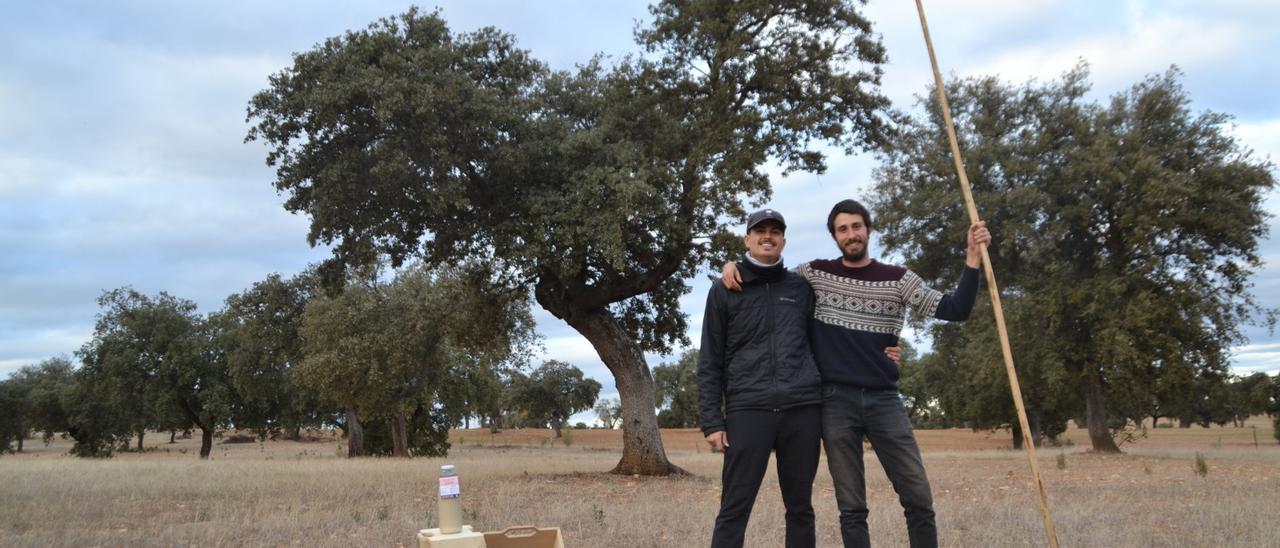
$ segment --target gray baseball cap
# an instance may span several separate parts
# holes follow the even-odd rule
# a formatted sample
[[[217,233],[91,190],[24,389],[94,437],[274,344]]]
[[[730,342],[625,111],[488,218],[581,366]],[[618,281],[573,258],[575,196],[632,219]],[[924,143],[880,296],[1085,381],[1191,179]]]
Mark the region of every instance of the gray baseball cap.
[[[748,217],[747,226],[747,231],[749,231],[757,225],[765,221],[774,221],[781,225],[784,232],[786,228],[786,223],[781,213],[773,209],[763,209],[753,213]]]

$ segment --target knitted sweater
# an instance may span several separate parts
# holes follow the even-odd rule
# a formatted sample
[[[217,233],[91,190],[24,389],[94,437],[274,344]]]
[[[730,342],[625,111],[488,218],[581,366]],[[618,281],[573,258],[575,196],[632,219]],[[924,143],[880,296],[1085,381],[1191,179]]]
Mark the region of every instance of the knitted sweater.
[[[872,389],[896,389],[899,378],[899,367],[884,354],[884,348],[897,345],[908,307],[918,317],[931,316],[942,320],[963,321],[969,317],[976,299],[978,275],[977,269],[965,268],[954,293],[944,294],[926,286],[919,276],[902,267],[877,262],[858,268],[847,267],[839,259],[814,261],[800,265],[795,271],[812,285],[815,294],[814,317],[811,323],[811,344],[823,381]]]

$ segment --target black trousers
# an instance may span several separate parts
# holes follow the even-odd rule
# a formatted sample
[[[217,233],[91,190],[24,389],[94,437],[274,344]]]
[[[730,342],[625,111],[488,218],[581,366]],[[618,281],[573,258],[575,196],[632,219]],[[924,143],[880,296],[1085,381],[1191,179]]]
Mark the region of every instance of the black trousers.
[[[819,460],[819,442],[821,434],[821,406],[813,405],[781,411],[739,411],[726,416],[727,447],[723,463],[721,506],[712,537],[712,548],[743,546],[745,530],[760,486],[767,469],[771,452],[777,454],[777,474],[786,514],[786,547],[812,547],[816,544],[814,511],[811,502],[812,488]]]

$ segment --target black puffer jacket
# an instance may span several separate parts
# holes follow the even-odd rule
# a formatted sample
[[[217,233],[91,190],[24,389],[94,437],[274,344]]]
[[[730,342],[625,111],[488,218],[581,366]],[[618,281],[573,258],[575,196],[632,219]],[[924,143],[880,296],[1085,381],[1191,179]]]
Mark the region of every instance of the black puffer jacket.
[[[821,381],[808,341],[808,327],[813,307],[813,294],[808,283],[780,265],[764,269],[744,261],[737,263],[743,280],[741,293],[728,292],[718,281],[713,283],[707,299],[697,371],[699,391],[699,425],[705,435],[725,429],[724,413],[742,410],[779,410],[821,403]]]

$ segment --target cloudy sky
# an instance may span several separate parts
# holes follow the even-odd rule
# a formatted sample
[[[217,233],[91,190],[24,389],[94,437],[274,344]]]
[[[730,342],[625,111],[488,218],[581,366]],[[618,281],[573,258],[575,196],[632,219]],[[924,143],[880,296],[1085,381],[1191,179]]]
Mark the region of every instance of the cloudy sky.
[[[409,3],[388,1],[53,2],[11,4],[0,22],[0,213],[0,379],[18,367],[75,351],[90,337],[101,291],[127,285],[148,293],[164,291],[196,301],[204,313],[220,308],[225,298],[273,272],[291,275],[328,254],[305,243],[308,219],[286,213],[274,191],[262,144],[244,144],[246,101],[298,53],[331,36],[407,10]],[[1235,115],[1234,134],[1260,158],[1280,158],[1280,102],[1273,94],[1280,77],[1280,3],[1273,0],[1168,1],[1064,0],[935,0],[925,3],[943,71],[960,76],[996,74],[1011,82],[1055,78],[1082,58],[1092,65],[1093,94],[1100,100],[1176,63],[1196,108]],[[570,68],[598,52],[618,55],[634,50],[630,32],[648,16],[644,2],[467,0],[437,4],[455,32],[491,25],[517,35],[520,45],[557,68]],[[833,254],[822,216],[835,200],[862,195],[874,160],[860,157],[832,157],[827,175],[776,179],[773,206],[788,215],[790,262]],[[872,2],[866,9],[889,51],[883,88],[899,107],[907,107],[932,79],[913,2]],[[548,314],[538,314],[547,356],[571,361],[605,385],[604,396],[616,395],[611,378],[586,341]],[[1280,371],[1280,337],[1250,327],[1250,342],[1235,351],[1236,372]],[[1263,242],[1266,267],[1255,279],[1255,293],[1266,306],[1280,304],[1280,237]],[[707,282],[700,280],[683,302],[696,341]],[[1280,198],[1268,199],[1268,210],[1280,213]],[[651,366],[674,358],[651,355]]]

